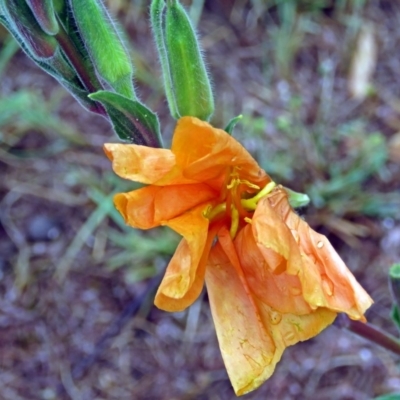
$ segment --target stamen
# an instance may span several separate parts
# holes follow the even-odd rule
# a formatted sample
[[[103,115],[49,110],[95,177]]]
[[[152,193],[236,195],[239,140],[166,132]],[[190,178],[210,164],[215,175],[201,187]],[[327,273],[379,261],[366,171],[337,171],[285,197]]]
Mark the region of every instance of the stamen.
[[[252,219],[247,217],[245,217],[244,220],[246,223],[252,224]]]
[[[231,213],[231,220],[230,235],[232,239],[235,237],[238,230],[239,224],[239,211],[234,207],[233,206]]]
[[[259,201],[260,200],[267,195],[272,192],[273,188],[274,189],[276,185],[276,183],[272,181],[269,183],[259,192],[253,198],[247,199],[242,199],[241,201],[241,205],[245,208],[249,210],[255,210]]]
[[[218,216],[226,211],[226,203],[221,203],[214,207],[209,206],[205,211],[203,214],[207,219],[212,220]]]
[[[250,188],[258,190],[260,190],[260,187],[259,186],[254,184],[247,180],[240,180],[239,182],[242,184],[244,184]]]
[[[227,189],[231,189],[238,185],[240,182],[240,180],[236,178],[234,179],[232,179],[230,183],[227,185]]]

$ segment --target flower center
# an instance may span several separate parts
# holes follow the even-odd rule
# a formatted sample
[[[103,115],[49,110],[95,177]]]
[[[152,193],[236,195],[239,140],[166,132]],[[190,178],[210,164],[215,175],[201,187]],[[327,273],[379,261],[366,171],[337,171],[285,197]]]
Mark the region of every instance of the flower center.
[[[223,218],[227,218],[230,223],[230,234],[233,239],[236,235],[241,222],[251,223],[251,218],[257,206],[258,202],[272,192],[276,185],[276,182],[269,182],[263,189],[247,180],[240,179],[237,173],[231,173],[231,179],[229,183],[226,187],[227,191],[226,196],[226,201],[219,204],[213,207],[209,206],[204,212],[204,216],[211,221]],[[257,192],[253,197],[249,197],[249,193],[253,193]]]

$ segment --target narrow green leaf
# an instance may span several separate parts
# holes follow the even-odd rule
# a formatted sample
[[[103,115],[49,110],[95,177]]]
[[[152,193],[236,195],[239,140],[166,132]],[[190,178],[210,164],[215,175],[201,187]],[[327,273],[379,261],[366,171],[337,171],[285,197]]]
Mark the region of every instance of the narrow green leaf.
[[[123,96],[116,93],[105,91],[99,91],[88,96],[92,99],[99,102],[105,107],[114,127],[115,132],[121,139],[132,143],[154,147],[162,147],[162,143],[158,119],[155,113],[154,113],[141,103],[137,101],[131,100]]]

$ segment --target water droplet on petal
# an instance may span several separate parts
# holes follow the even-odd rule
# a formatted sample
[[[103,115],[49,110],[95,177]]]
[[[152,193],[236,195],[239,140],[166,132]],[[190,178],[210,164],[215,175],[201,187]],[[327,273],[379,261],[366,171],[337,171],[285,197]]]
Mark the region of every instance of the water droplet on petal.
[[[334,286],[331,280],[325,275],[324,275],[320,278],[322,278],[322,286],[324,291],[328,296],[332,296],[334,291]]]
[[[324,243],[321,241],[320,240],[317,244],[317,248],[320,249],[324,246]]]
[[[280,323],[282,319],[282,314],[276,311],[272,310],[270,313],[270,320],[273,325],[276,325]]]

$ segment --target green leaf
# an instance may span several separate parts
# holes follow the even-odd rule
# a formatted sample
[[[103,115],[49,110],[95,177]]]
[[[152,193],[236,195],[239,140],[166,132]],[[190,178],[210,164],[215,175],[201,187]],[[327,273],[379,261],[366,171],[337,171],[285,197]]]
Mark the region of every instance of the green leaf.
[[[114,129],[120,139],[133,143],[153,147],[162,147],[162,143],[158,118],[154,113],[141,103],[137,101],[131,100],[116,93],[105,91],[99,91],[88,96],[93,100],[98,101],[105,107],[114,127]]]

